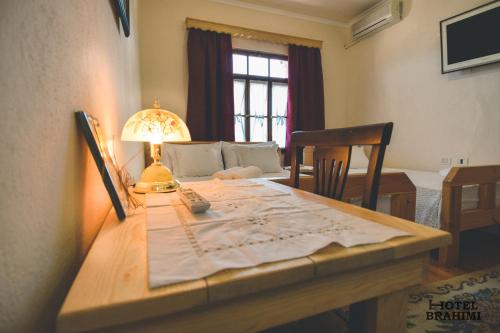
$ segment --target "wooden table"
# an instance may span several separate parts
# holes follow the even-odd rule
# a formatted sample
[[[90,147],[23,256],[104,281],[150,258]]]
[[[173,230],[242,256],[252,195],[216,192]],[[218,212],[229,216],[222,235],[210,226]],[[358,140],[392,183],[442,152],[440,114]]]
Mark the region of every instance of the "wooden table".
[[[383,243],[347,248],[334,244],[310,256],[297,259],[265,264],[253,268],[229,270],[198,280],[150,290],[148,286],[146,252],[146,231],[144,210],[140,210],[120,224],[112,211],[108,216],[72,286],[57,319],[58,332],[106,331],[112,332],[253,332],[310,316],[351,304],[351,332],[404,332],[406,328],[406,316],[408,288],[422,283],[430,250],[448,245],[451,239],[448,233],[323,197],[272,182],[273,187],[287,190],[299,197],[328,205],[357,216],[414,233],[415,237],[401,237]]]

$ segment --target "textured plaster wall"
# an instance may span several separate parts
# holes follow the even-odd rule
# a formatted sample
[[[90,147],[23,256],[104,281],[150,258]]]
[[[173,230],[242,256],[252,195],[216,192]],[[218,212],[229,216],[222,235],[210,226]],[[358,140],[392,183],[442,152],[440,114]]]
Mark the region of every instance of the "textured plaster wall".
[[[188,82],[187,55],[187,34],[185,26],[185,18],[189,17],[261,30],[309,38],[323,40],[322,58],[323,64],[326,114],[326,127],[342,127],[345,123],[346,86],[345,82],[347,73],[344,45],[346,34],[346,29],[258,11],[202,0],[187,0],[183,1],[169,0],[144,0],[139,3],[140,27],[140,40],[142,99],[143,107],[150,107],[155,97],[159,97],[162,106],[176,113],[185,118],[187,102]]]
[[[386,166],[431,170],[443,168],[440,164],[441,157],[468,157],[472,165],[500,163],[500,95],[498,91],[500,84],[500,63],[445,75],[441,75],[439,21],[485,3],[490,0],[405,0],[405,20],[345,50],[343,46],[347,38],[345,29],[203,0],[145,0],[140,2],[139,15],[141,19],[140,32],[142,103],[144,107],[150,106],[154,98],[158,96],[165,107],[185,118],[187,94],[187,66],[185,18],[190,17],[263,30],[324,40],[322,52],[325,89],[326,125],[330,128],[386,121],[396,122],[393,137],[386,159]]]
[[[124,37],[112,6],[113,1],[97,0],[88,1],[74,0],[1,0],[0,5],[0,189],[0,332],[39,332],[52,331],[56,314],[83,257],[92,241],[111,205],[90,154],[77,130],[73,111],[81,109],[98,116],[108,138],[119,137],[121,128],[129,115],[140,109],[140,90],[137,34],[134,28],[130,39]],[[122,163],[140,149],[140,145],[116,141],[116,153]],[[132,28],[137,26],[136,1],[131,1]],[[142,165],[140,157],[130,164],[131,171],[137,174]]]
[[[409,0],[409,15],[401,22],[363,41],[347,50],[347,55],[349,70],[347,104],[347,120],[350,125],[394,120],[395,126],[391,144],[387,152],[386,165],[413,169],[434,170],[444,168],[440,164],[440,157],[469,157],[472,165],[500,163],[500,63],[441,75],[439,21],[488,2],[483,0]]]

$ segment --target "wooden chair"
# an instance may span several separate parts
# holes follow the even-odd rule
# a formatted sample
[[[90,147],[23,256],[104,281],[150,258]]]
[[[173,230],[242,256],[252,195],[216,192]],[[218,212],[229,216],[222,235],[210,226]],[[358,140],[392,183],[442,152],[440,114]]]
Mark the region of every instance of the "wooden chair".
[[[314,193],[336,199],[341,200],[346,183],[351,157],[352,146],[359,145],[368,145],[372,146],[362,200],[362,207],[376,211],[378,191],[382,166],[386,147],[389,143],[392,134],[393,122],[355,127],[312,131],[300,131],[292,133],[291,144],[291,167],[290,182],[295,188],[299,188],[300,161],[305,146],[314,146],[313,161]]]

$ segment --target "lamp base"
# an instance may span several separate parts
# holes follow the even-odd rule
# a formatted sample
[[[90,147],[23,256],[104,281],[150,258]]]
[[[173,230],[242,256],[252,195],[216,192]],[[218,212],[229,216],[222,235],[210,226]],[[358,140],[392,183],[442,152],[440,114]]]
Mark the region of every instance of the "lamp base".
[[[170,170],[166,167],[160,162],[154,162],[142,172],[140,180],[135,187],[134,192],[139,193],[160,192],[168,192],[175,191],[179,185],[174,179]]]

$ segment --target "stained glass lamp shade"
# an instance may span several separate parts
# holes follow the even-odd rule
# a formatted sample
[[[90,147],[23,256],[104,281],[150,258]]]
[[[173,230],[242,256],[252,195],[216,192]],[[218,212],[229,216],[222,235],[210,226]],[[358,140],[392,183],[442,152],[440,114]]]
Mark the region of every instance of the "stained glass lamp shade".
[[[135,191],[140,193],[151,192],[162,192],[167,191],[176,187],[176,183],[170,170],[161,163],[161,142],[191,141],[190,133],[185,123],[175,114],[169,111],[161,109],[159,104],[156,100],[152,108],[140,111],[131,116],[126,123],[122,131],[121,139],[124,141],[131,141],[150,142],[151,146],[151,156],[154,162],[144,170],[139,181],[136,185]]]

